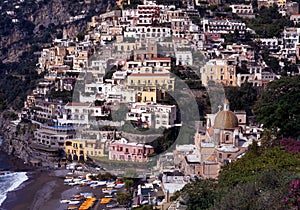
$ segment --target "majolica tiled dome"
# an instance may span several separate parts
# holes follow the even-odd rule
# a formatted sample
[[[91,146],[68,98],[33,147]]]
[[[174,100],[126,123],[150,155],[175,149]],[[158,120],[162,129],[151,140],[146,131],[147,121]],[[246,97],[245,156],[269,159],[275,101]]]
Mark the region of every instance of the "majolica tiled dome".
[[[214,124],[214,128],[219,129],[233,129],[237,127],[238,127],[238,119],[235,114],[231,111],[229,109],[229,103],[227,99],[226,102],[224,104],[224,110],[219,112],[215,118]]]

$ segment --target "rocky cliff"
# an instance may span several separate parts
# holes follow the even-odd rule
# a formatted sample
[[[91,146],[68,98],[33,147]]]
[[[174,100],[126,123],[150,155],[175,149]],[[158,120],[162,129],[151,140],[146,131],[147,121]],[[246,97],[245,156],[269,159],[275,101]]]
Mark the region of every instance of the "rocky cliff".
[[[19,126],[14,126],[11,124],[6,122],[2,122],[1,129],[1,134],[3,138],[3,142],[0,149],[10,155],[12,155],[26,161],[28,160],[30,155],[30,151],[28,146],[28,142],[29,142],[31,138],[29,124],[22,124]]]
[[[20,109],[23,105],[23,100],[26,96],[27,92],[33,88],[38,77],[34,67],[37,61],[35,53],[40,51],[44,47],[49,47],[54,38],[62,38],[63,35],[67,37],[74,38],[78,33],[86,31],[87,22],[90,21],[92,16],[101,14],[109,7],[114,4],[114,0],[26,0],[22,1],[18,0],[0,1],[0,11],[1,15],[0,24],[0,133],[3,137],[3,143],[1,149],[12,155],[17,156],[26,161],[31,154],[28,144],[32,139],[34,127],[31,123],[21,123],[16,126],[10,123],[11,119],[4,119],[1,111],[8,109]]]
[[[49,1],[45,0],[27,0],[23,2],[13,0],[0,3],[0,10],[2,18],[0,21],[0,58],[3,63],[17,61],[22,54],[30,49],[34,45],[40,47],[46,46],[50,44],[52,39],[61,36],[63,30],[71,37],[75,36],[86,29],[87,23],[93,15],[98,15],[101,13],[105,12],[107,7],[114,3],[113,1],[105,0],[83,1],[77,0],[71,1],[53,0]],[[72,18],[80,16],[79,20],[72,21]]]
[[[54,38],[59,38],[66,37],[73,38],[80,33],[84,33],[92,16],[101,14],[109,7],[114,4],[114,0],[29,0],[11,0],[9,1],[0,1],[0,12],[1,16],[0,21],[0,111],[10,108],[17,109],[21,109],[23,105],[23,101],[28,93],[35,87],[35,82],[39,77],[36,70],[36,65],[38,58],[38,53],[43,48],[50,47]]]

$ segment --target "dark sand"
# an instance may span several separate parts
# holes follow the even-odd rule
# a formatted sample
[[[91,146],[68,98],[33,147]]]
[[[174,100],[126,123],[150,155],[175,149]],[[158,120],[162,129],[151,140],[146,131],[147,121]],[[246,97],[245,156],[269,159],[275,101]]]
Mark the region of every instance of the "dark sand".
[[[13,171],[26,171],[29,179],[25,182],[16,190],[8,193],[7,198],[3,203],[0,208],[0,209],[15,210],[23,210],[27,209],[34,210],[41,209],[45,210],[49,209],[53,210],[58,208],[60,204],[59,202],[62,192],[70,188],[70,187],[63,185],[63,177],[57,177],[50,170],[37,169],[28,165],[24,165],[22,160],[13,157],[9,157],[9,161],[13,167]]]
[[[18,159],[11,157],[11,160],[14,167],[15,171],[27,171],[27,174],[30,178],[20,186],[20,188],[7,194],[7,199],[3,203],[0,208],[0,210],[57,210],[64,210],[69,205],[65,204],[60,204],[60,199],[70,199],[74,195],[80,192],[93,192],[97,200],[96,204],[92,209],[108,209],[105,205],[101,205],[98,200],[104,197],[100,186],[94,189],[87,187],[83,187],[77,186],[71,187],[64,184],[64,176],[67,172],[64,170],[45,170],[24,165],[22,161]]]

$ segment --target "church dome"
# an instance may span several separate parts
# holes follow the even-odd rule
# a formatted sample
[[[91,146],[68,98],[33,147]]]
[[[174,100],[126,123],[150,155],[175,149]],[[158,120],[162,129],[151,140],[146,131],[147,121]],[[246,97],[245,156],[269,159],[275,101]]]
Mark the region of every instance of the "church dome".
[[[229,103],[227,99],[226,102],[224,104],[224,110],[219,112],[216,116],[214,122],[214,128],[219,129],[233,129],[237,127],[238,127],[238,119],[236,115],[231,111],[229,109]]]

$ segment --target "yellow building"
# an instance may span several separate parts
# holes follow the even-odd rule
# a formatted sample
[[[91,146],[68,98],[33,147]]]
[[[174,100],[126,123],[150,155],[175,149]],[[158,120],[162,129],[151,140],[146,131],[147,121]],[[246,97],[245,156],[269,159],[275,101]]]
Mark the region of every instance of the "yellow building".
[[[284,8],[286,5],[286,0],[277,0],[277,6],[280,8]]]
[[[259,10],[262,6],[269,7],[270,7],[276,4],[278,4],[278,0],[259,0],[257,1],[258,7]]]
[[[87,156],[89,157],[93,157],[97,156],[100,157],[104,156],[104,153],[105,143],[100,141],[101,140],[85,140],[85,145],[84,150]]]
[[[229,61],[221,59],[214,59],[209,61],[208,61],[205,66],[200,69],[201,77],[202,85],[207,86],[210,80],[216,83],[222,83],[223,85],[230,86],[237,86],[236,68],[237,67],[229,62]]]
[[[84,139],[66,139],[64,143],[64,150],[68,159],[76,161],[81,160],[87,160],[87,157],[104,156],[104,146],[105,142],[101,142],[100,140],[92,139],[88,140]]]
[[[144,103],[148,102],[152,102],[157,103],[157,101],[161,99],[162,94],[160,90],[156,89],[148,89],[150,90],[145,90],[140,92],[140,97],[139,95],[138,101]]]
[[[171,78],[170,73],[163,72],[161,73],[151,73],[149,70],[149,73],[133,73],[127,77],[127,87],[130,88],[141,90],[150,89],[155,89],[155,88],[163,90],[174,90],[174,88],[175,78]]]

